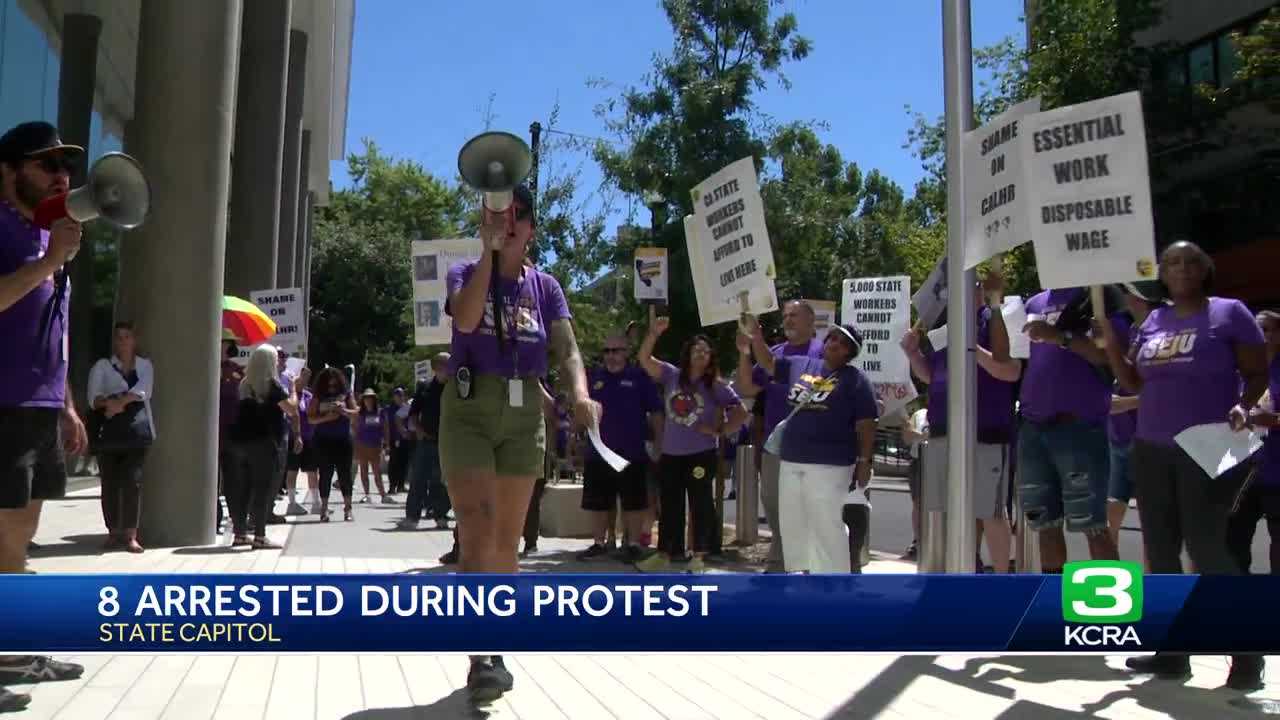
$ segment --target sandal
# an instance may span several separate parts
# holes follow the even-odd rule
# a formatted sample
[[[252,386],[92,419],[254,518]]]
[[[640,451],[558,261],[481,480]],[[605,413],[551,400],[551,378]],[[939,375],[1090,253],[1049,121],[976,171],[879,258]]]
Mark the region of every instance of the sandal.
[[[255,537],[252,542],[252,547],[255,549],[282,549],[281,545],[272,541],[268,538],[264,537]]]
[[[352,510],[349,506],[344,509],[344,521],[353,521],[353,516]]]
[[[248,536],[244,535],[236,535],[233,540],[232,547],[238,547],[247,546],[251,545],[251,541]]]

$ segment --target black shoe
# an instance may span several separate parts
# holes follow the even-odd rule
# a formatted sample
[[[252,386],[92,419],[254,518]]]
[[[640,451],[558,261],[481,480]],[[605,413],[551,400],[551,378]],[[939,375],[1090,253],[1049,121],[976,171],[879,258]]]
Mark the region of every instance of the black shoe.
[[[6,688],[0,687],[0,713],[13,712],[21,711],[27,707],[31,701],[31,696],[28,694],[14,693]]]
[[[78,679],[85,672],[82,665],[54,660],[47,656],[32,656],[28,655],[0,664],[0,685],[19,684],[28,684],[52,681],[61,681]]]
[[[645,554],[645,550],[638,545],[631,544],[622,549],[620,559],[624,563],[629,564],[633,564],[643,558]]]
[[[1125,665],[1129,670],[1139,673],[1150,673],[1162,678],[1174,679],[1189,676],[1191,672],[1189,656],[1158,653],[1154,655],[1141,657],[1134,657],[1127,659]]]
[[[278,525],[287,523],[285,516],[279,515],[273,513],[269,518],[267,522],[268,525]]]
[[[538,552],[538,547],[536,542],[534,543],[526,543],[520,555],[522,557],[526,557],[532,553]]]
[[[580,561],[585,561],[607,555],[610,549],[601,543],[593,543],[590,547],[579,553],[576,558]]]
[[[514,679],[512,674],[506,667],[502,656],[491,656],[491,664],[497,672],[501,681],[504,692],[508,692],[512,690],[514,685]]]
[[[467,678],[466,685],[472,703],[490,703],[500,698],[505,691],[505,682],[511,677],[504,669],[500,670],[494,665],[489,657],[483,656],[471,657],[471,663]]]
[[[899,559],[906,561],[915,561],[918,557],[918,543],[914,540],[911,545],[901,554]]]
[[[442,565],[453,565],[458,563],[458,550],[454,549],[441,556],[438,560]]]
[[[1226,683],[1227,688],[1244,692],[1248,692],[1260,689],[1264,686],[1263,677],[1265,666],[1265,657],[1260,655],[1237,655],[1232,658],[1231,668]]]

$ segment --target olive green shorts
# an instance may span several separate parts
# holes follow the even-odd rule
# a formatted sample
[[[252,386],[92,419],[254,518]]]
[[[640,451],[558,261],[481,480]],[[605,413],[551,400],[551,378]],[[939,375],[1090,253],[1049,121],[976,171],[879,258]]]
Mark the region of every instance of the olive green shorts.
[[[439,438],[440,465],[446,483],[450,482],[449,476],[456,471],[479,470],[509,476],[539,477],[543,471],[546,437],[542,407],[542,394],[538,379],[530,377],[522,379],[523,401],[521,407],[510,407],[508,379],[491,375],[475,375],[472,380],[472,396],[467,399],[459,399],[455,380],[451,378],[443,389]]]

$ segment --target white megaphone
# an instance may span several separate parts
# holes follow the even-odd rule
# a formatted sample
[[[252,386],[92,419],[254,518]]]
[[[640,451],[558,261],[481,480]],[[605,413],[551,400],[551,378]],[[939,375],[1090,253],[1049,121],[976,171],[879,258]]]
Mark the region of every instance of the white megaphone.
[[[102,219],[114,227],[124,230],[136,228],[143,223],[149,211],[151,195],[150,187],[139,163],[131,157],[122,153],[107,153],[97,160],[89,170],[86,185],[71,191],[45,199],[34,209],[34,224],[48,230],[54,222],[65,217],[81,223],[95,219]]]
[[[490,211],[500,213],[509,209],[513,200],[513,190],[526,179],[532,169],[532,154],[527,144],[518,136],[504,132],[486,132],[473,138],[464,145],[458,156],[458,169],[463,180],[471,187],[483,193],[483,206]]]

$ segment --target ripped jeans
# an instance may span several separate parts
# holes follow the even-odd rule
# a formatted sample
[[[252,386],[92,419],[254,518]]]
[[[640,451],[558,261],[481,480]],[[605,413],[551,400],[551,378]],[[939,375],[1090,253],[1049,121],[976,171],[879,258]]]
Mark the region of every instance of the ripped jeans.
[[[1065,525],[1067,531],[1081,533],[1105,532],[1109,474],[1109,445],[1105,424],[1078,420],[1049,424],[1023,420],[1018,433],[1017,479],[1022,513],[1030,529],[1037,530]]]

